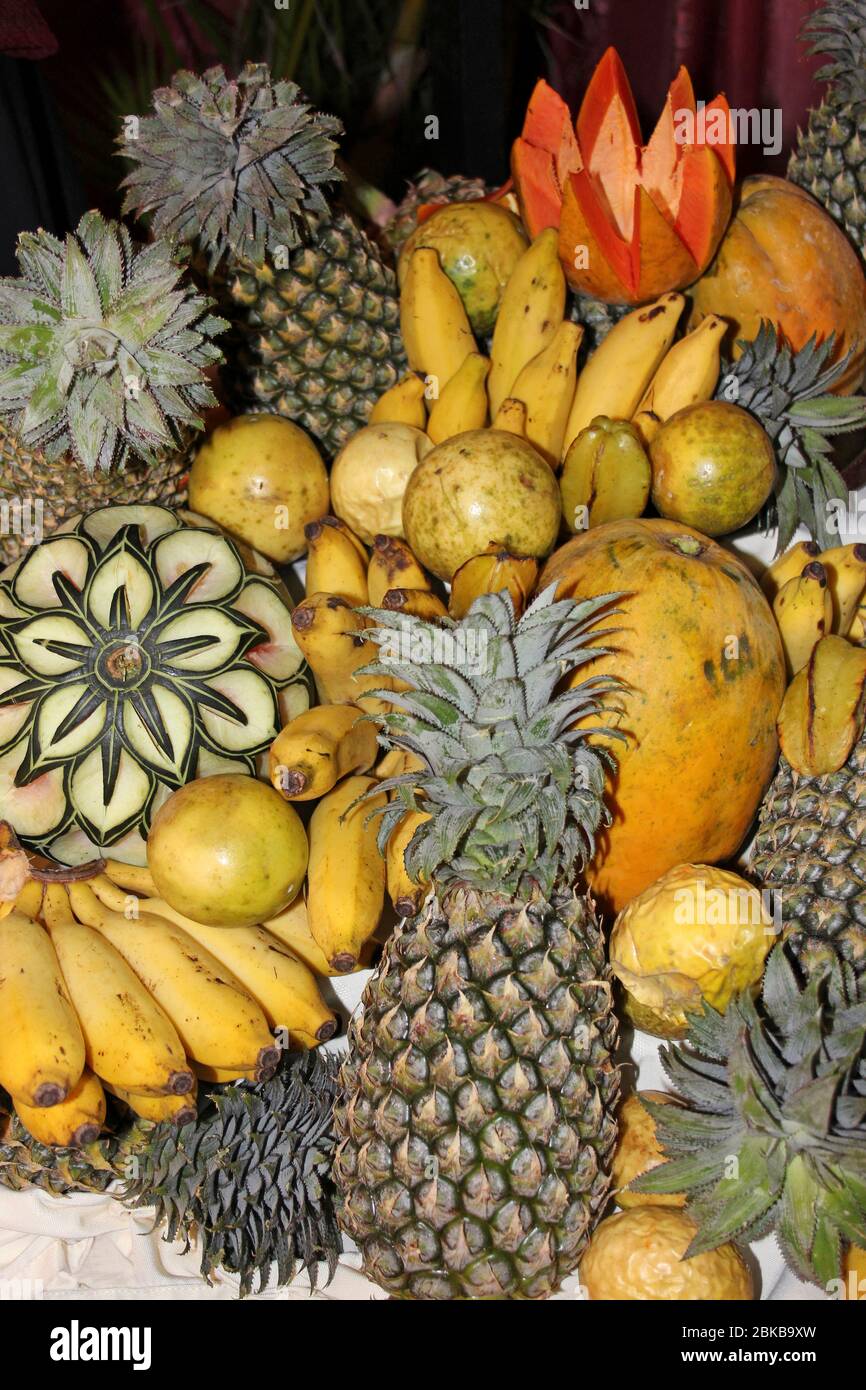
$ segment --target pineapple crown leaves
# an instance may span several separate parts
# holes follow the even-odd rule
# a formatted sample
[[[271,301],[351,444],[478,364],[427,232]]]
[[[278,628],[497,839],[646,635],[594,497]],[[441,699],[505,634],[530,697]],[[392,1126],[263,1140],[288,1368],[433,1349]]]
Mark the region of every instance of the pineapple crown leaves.
[[[211,1094],[203,1113],[181,1129],[167,1122],[156,1125],[136,1150],[136,1171],[121,1196],[129,1207],[155,1207],[155,1225],[165,1224],[164,1240],[185,1239],[187,1249],[197,1233],[202,1249],[201,1273],[207,1281],[218,1267],[240,1276],[240,1297],[250,1294],[257,1275],[259,1293],[267,1286],[274,1263],[279,1286],[291,1282],[299,1268],[307,1270],[312,1287],[316,1288],[319,1263],[326,1263],[330,1282],[342,1247],[336,1216],[330,1172],[334,1146],[333,1112],[339,1060],[319,1052],[291,1054],[270,1082],[233,1084]]]
[[[839,1275],[842,1242],[866,1243],[866,1000],[848,966],[827,961],[802,984],[782,944],[770,954],[759,1002],[748,992],[737,997],[723,1016],[704,1002],[702,1014],[692,1015],[686,1045],[661,1049],[666,1074],[688,1108],[646,1103],[669,1161],[634,1181],[636,1192],[686,1192],[699,1230],[687,1253],[695,1255],[733,1239],[753,1240],[775,1228],[786,1259],[799,1275],[825,1285]]]
[[[777,554],[787,548],[799,523],[804,523],[823,549],[838,542],[829,525],[834,504],[846,505],[849,489],[830,459],[830,437],[866,427],[866,396],[837,396],[830,390],[847,368],[851,352],[832,363],[835,340],[833,334],[820,342],[814,334],[797,353],[773,323],[764,319],[754,340],[740,342],[741,356],[722,372],[715,397],[741,405],[758,419],[774,443],[779,472],[773,502],[778,523]]]
[[[334,163],[342,124],[335,118],[313,110],[300,97],[299,87],[291,81],[274,81],[266,64],[247,62],[237,79],[230,79],[219,65],[199,75],[184,70],[174,75],[170,85],[153,92],[153,114],[144,116],[119,139],[120,153],[135,165],[123,181],[125,213],[151,214],[155,234],[198,246],[207,257],[211,274],[226,256],[262,265],[268,251],[295,248],[316,219],[329,211],[323,188],[343,178]]]
[[[208,312],[213,302],[182,282],[183,265],[163,240],[139,247],[123,225],[90,211],[63,243],[45,231],[20,234],[17,251],[21,276],[0,279],[0,417],[29,448],[40,449],[50,461],[70,453],[89,473],[123,467],[133,457],[154,465],[162,455],[181,446],[189,431],[204,428],[200,410],[216,403],[203,369],[223,358],[212,337],[227,328],[226,321]]]
[[[379,843],[382,850],[407,808],[428,810],[431,818],[419,825],[405,853],[406,870],[417,881],[435,880],[440,887],[458,883],[513,895],[539,887],[546,895],[570,883],[592,854],[597,829],[610,820],[603,798],[606,770],[614,764],[610,752],[590,739],[623,737],[612,729],[584,721],[604,711],[604,697],[620,687],[614,677],[593,676],[556,693],[564,678],[605,653],[596,624],[603,612],[609,617],[618,595],[607,595],[588,601],[556,600],[554,586],[539,595],[518,622],[508,593],[480,596],[460,622],[444,619],[438,624],[376,608],[362,610],[374,625],[367,635],[380,646],[380,660],[366,669],[371,674],[395,678],[409,688],[376,692],[393,707],[380,716],[382,746],[412,752],[424,760],[426,771],[388,779],[375,788],[396,793],[381,813]]]
[[[866,12],[861,4],[843,3],[824,3],[806,18],[801,27],[800,38],[806,42],[806,51],[812,55],[824,55],[830,60],[814,73],[815,80],[832,82],[836,95],[844,101],[863,101],[866,96],[864,85],[863,69],[866,58]]]

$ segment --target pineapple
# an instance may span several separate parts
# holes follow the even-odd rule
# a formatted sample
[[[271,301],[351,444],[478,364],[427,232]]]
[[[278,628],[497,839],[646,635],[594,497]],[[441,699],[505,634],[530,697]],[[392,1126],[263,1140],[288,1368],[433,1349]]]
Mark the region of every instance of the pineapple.
[[[734,1001],[723,1016],[704,1003],[702,1016],[693,1015],[687,1044],[662,1049],[662,1062],[674,1089],[687,1101],[687,1107],[644,1101],[655,1122],[657,1136],[670,1161],[639,1177],[632,1185],[637,1193],[687,1193],[687,1211],[700,1227],[686,1255],[714,1249],[733,1239],[752,1241],[775,1230],[787,1263],[801,1277],[826,1286],[841,1277],[844,1242],[866,1244],[866,998],[849,968],[827,957],[802,981],[782,944],[770,954],[760,1001],[747,992]]]
[[[806,963],[825,954],[828,947],[849,963],[860,977],[866,974],[866,742],[865,734],[855,745],[845,765],[838,772],[815,778],[801,775],[781,755],[778,770],[762,804],[750,871],[761,886],[778,894],[784,923],[789,924],[792,948]]]
[[[484,180],[463,175],[444,176],[436,170],[423,167],[408,185],[406,193],[382,229],[381,238],[396,261],[403,246],[417,226],[419,208],[428,205],[482,200],[492,191]]]
[[[192,245],[233,328],[226,345],[227,366],[223,374],[229,401],[236,410],[282,413],[311,432],[329,459],[367,419],[374,403],[407,369],[399,329],[399,304],[394,273],[349,214],[329,209],[323,189],[341,178],[334,165],[339,122],[304,105],[294,82],[273,81],[265,64],[247,63],[235,81],[217,66],[200,76],[184,71],[175,75],[170,86],[154,92],[154,113],[127,124],[120,151],[134,166],[124,181],[124,211],[151,215],[154,232]]]
[[[602,798],[608,753],[589,741],[592,720],[615,681],[599,677],[555,695],[563,676],[594,657],[591,631],[614,597],[556,603],[552,587],[539,596],[518,623],[507,594],[481,596],[458,624],[445,619],[441,627],[391,612],[369,610],[381,652],[377,672],[407,683],[383,718],[383,745],[419,756],[427,768],[380,784],[396,793],[382,816],[380,848],[419,795],[430,818],[418,827],[404,855],[409,876],[432,885],[419,912],[398,926],[363,997],[361,1016],[352,1022],[336,1117],[339,1142],[335,1163],[342,1226],[361,1248],[366,1274],[395,1296],[423,1299],[545,1297],[575,1268],[608,1196],[619,1077],[612,1055],[617,1033],[602,931],[579,875],[600,826],[609,822]]]
[[[102,504],[182,500],[181,479],[190,466],[185,447],[202,424],[201,409],[216,404],[204,371],[222,356],[212,338],[228,325],[209,312],[211,303],[182,281],[182,267],[164,240],[138,247],[123,226],[90,211],[63,243],[45,231],[21,234],[17,248],[21,276],[0,281],[0,566],[18,558],[32,539],[53,531],[76,514]]]
[[[292,631],[288,595],[266,562],[257,557],[258,573],[248,573],[239,547],[208,523],[183,525],[177,513],[155,506],[101,508],[28,552],[0,581],[0,818],[9,821],[25,845],[69,865],[91,860],[110,846],[114,858],[144,864],[146,835],[154,814],[174,789],[195,777],[221,772],[253,773],[281,726],[309,703],[302,658]]]
[[[772,323],[764,320],[754,341],[740,343],[742,355],[722,370],[715,397],[738,405],[754,414],[773,441],[777,464],[777,481],[770,507],[778,524],[777,555],[787,548],[799,524],[804,524],[823,549],[839,542],[831,527],[834,508],[847,505],[848,487],[830,459],[832,436],[866,428],[866,396],[835,396],[830,389],[847,368],[850,353],[834,364],[827,365],[833,355],[833,335],[818,344],[814,336],[797,353]]]
[[[862,255],[866,258],[866,0],[826,0],[804,21],[802,37],[810,41],[809,52],[823,54],[831,60],[816,73],[817,79],[831,83],[820,106],[810,111],[806,132],[798,131],[798,144],[789,161],[788,178],[812,193],[844,230]]]

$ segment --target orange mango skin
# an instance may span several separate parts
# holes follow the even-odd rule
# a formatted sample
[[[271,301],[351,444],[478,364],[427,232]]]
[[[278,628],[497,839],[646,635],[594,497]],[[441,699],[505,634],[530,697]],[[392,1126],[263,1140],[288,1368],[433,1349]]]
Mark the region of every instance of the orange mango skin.
[[[738,207],[712,264],[690,292],[693,306],[690,327],[712,312],[732,321],[731,341],[755,338],[762,317],[774,321],[799,351],[814,331],[820,339],[836,332],[835,360],[854,348],[851,364],[833,389],[838,395],[857,392],[866,366],[866,280],[857,252],[812,196],[791,182],[774,176],[749,176],[743,181]]]
[[[599,623],[614,630],[603,642],[612,652],[580,668],[572,683],[603,673],[617,676],[627,687],[607,700],[622,707],[606,718],[628,738],[610,743],[618,768],[609,777],[607,803],[614,817],[611,826],[600,833],[587,877],[605,912],[615,913],[669,869],[682,862],[713,864],[729,859],[739,849],[774,770],[778,753],[776,721],[787,681],[780,637],[768,602],[744,565],[723,548],[690,528],[656,518],[610,522],[575,536],[551,556],[539,578],[539,591],[555,581],[559,596],[585,598],[621,591],[620,616]],[[733,636],[739,640],[739,658],[725,660],[725,645]],[[684,555],[671,543],[678,539],[699,548],[698,556]]]

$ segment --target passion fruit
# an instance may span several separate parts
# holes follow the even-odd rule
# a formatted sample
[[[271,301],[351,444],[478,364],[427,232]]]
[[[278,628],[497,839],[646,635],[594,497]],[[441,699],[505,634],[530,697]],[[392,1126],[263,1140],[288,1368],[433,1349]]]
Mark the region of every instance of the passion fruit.
[[[580,1265],[580,1281],[591,1301],[751,1301],[754,1297],[752,1276],[736,1246],[726,1243],[710,1251],[686,1257],[686,1253],[699,1228],[683,1213],[669,1208],[642,1205],[605,1218],[596,1229]]]
[[[412,252],[421,247],[434,249],[438,254],[442,268],[458,290],[475,334],[485,335],[493,329],[504,289],[517,261],[528,245],[528,239],[519,219],[505,207],[492,203],[480,201],[445,205],[419,225],[405,243],[398,264],[398,284],[402,286]]]
[[[759,890],[734,873],[709,866],[684,864],[674,867],[630,902],[617,916],[610,939],[611,969],[625,990],[624,1010],[637,1028],[662,1038],[682,1038],[687,1032],[687,1011],[699,1012],[704,999],[723,1013],[733,995],[759,982],[767,953],[776,938]]]
[[[465,561],[484,552],[493,542],[518,555],[542,557],[552,549],[560,529],[561,507],[558,480],[547,462],[529,442],[506,430],[484,429],[457,434],[430,451],[412,472],[403,501],[403,532],[420,563],[447,582]]]
[[[662,516],[690,526],[711,537],[727,534],[747,524],[768,500],[776,478],[775,456],[772,442],[760,423],[747,411],[726,401],[697,402],[675,413],[662,425],[650,443],[653,504]]]
[[[225,530],[278,564],[289,563],[306,553],[305,525],[328,512],[329,491],[326,467],[314,442],[297,424],[274,414],[241,415],[217,427],[198,451],[190,473],[189,500],[191,509],[217,522]]]
[[[434,446],[425,432],[406,423],[385,422],[366,426],[355,433],[338,454],[332,467],[330,482],[332,509],[366,545],[371,545],[376,535],[402,536],[402,503],[409,480],[418,463]]]
[[[269,785],[245,775],[221,774],[194,780],[172,794],[156,814],[147,842],[147,862],[160,896],[179,913],[206,926],[241,927],[259,924],[283,911],[295,899],[303,883],[309,854],[306,832],[297,812]]]
[[[643,1103],[647,1100],[661,1104],[676,1104],[674,1098],[665,1092],[649,1090],[629,1096],[622,1104],[618,1113],[618,1139],[611,1166],[613,1193],[618,1205],[623,1209],[646,1205],[682,1208],[687,1200],[683,1193],[663,1194],[645,1193],[628,1190],[629,1184],[640,1175],[666,1161],[656,1136],[655,1122]]]

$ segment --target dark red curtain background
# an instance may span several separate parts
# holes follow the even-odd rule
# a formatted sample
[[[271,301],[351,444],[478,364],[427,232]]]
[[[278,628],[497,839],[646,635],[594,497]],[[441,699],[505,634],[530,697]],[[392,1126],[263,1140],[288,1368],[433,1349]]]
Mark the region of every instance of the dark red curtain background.
[[[664,100],[670,82],[681,63],[690,70],[697,97],[709,100],[721,90],[733,108],[781,108],[783,129],[783,153],[774,161],[766,160],[760,149],[746,148],[738,152],[738,172],[747,173],[759,167],[784,175],[788,153],[808,108],[821,96],[812,76],[822,60],[806,56],[797,36],[802,20],[817,4],[817,0],[591,0],[586,10],[576,9],[571,0],[561,0],[553,12],[554,23],[548,31],[552,85],[575,104],[604,48],[612,44],[619,50],[629,75],[647,136]]]

